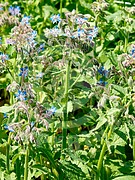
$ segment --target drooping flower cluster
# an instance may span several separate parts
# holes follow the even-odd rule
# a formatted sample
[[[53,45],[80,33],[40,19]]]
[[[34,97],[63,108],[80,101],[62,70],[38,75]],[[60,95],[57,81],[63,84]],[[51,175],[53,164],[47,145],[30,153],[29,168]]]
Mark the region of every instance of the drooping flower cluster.
[[[41,105],[38,101],[36,104],[35,113],[34,111],[34,116],[36,120],[37,123],[41,124],[46,127],[47,131],[49,127],[49,124],[47,120],[51,118],[55,113],[56,111],[56,107],[53,107],[53,105],[50,109],[46,110],[45,109],[43,105]]]
[[[49,124],[47,120],[45,119],[49,119],[52,115],[54,115],[56,111],[56,109],[55,107],[51,107],[51,109],[47,110],[44,114],[43,112],[43,106],[37,103],[38,108],[40,108],[40,114],[37,114],[35,111],[35,122],[26,123],[25,120],[20,121],[22,122],[12,123],[7,125],[7,124],[4,125],[4,129],[7,130],[12,133],[12,139],[19,143],[24,143],[30,141],[28,142],[34,143],[32,142],[36,143],[36,135],[40,134],[39,133],[44,131],[44,128],[40,127],[41,123],[48,131],[49,125]],[[25,107],[25,106],[24,102],[20,102],[14,107],[17,108],[17,111],[25,111],[25,112],[29,117],[28,112],[28,107]],[[44,118],[43,116],[44,115]]]
[[[7,11],[8,3],[8,2],[5,3],[1,3],[0,6],[0,26],[3,26],[5,23],[5,25],[16,24],[19,22],[19,16],[21,15],[20,11],[20,7],[19,6],[15,6],[14,8],[14,6],[10,6]]]
[[[13,38],[7,39],[7,43],[10,44],[12,44],[16,46],[18,51],[19,50],[22,48],[24,48],[26,49],[24,50],[29,49],[27,50],[28,52],[35,47],[37,43],[36,44],[35,38],[37,34],[37,32],[32,29],[30,23],[29,24],[30,17],[28,16],[24,16],[21,21],[22,22],[19,22],[13,29],[12,27],[11,33],[11,37]]]
[[[90,23],[88,20],[88,18],[82,15],[78,15],[74,12],[75,13],[71,12],[72,13],[66,13],[66,19],[59,19],[59,15],[54,15],[50,18],[53,23],[58,23],[58,25],[53,27],[52,29],[47,29],[43,32],[45,32],[45,36],[50,40],[52,37],[57,38],[57,42],[58,41],[58,37],[66,38],[67,39],[71,39],[70,45],[73,40],[75,43],[76,44],[81,44],[78,42],[86,43],[90,43],[92,46],[94,43],[93,39],[97,36],[98,32],[98,28],[96,27],[90,27]],[[53,42],[53,39],[52,40]]]
[[[31,142],[31,143],[35,142],[35,136],[33,136],[41,131],[41,129],[40,129],[36,127],[35,128],[35,123],[33,122],[26,124],[25,125],[25,121],[23,121],[16,123],[12,123],[8,125],[4,125],[4,129],[7,130],[12,133],[11,138],[15,140],[15,142],[20,143],[24,144],[23,143]]]

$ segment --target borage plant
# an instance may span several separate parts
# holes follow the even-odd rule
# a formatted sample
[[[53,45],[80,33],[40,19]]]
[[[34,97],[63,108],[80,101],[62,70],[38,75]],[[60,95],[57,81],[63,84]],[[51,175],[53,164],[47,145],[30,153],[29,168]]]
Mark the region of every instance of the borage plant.
[[[3,136],[3,148],[6,148],[6,153],[3,159],[6,159],[5,164],[1,170],[1,171],[5,172],[5,178],[9,176],[13,178],[21,179],[22,177],[26,180],[41,176],[41,179],[49,178],[50,179],[60,179],[72,177],[76,178],[80,175],[81,179],[86,176],[80,167],[67,160],[64,151],[68,146],[67,130],[72,121],[73,111],[79,109],[77,98],[81,93],[85,93],[86,97],[89,93],[89,82],[86,83],[85,76],[92,76],[94,72],[92,61],[92,49],[95,45],[95,38],[99,30],[94,26],[94,22],[90,23],[91,16],[87,15],[78,14],[74,11],[65,14],[65,19],[62,19],[59,14],[57,15],[53,15],[50,19],[55,26],[51,29],[45,29],[45,34],[44,39],[41,44],[38,41],[39,37],[36,31],[31,28],[30,21],[32,17],[20,14],[20,8],[18,7],[9,6],[9,16],[17,19],[14,26],[8,36],[8,38],[3,36],[1,39],[1,46],[0,63],[2,71],[7,79],[9,80],[6,84],[6,89],[10,97],[9,106],[5,105],[0,110],[3,114],[3,128],[2,132],[6,135]],[[58,130],[63,133],[60,138],[54,137],[59,133]],[[89,53],[89,56],[85,57],[85,53]],[[92,82],[96,84],[96,79]],[[83,101],[81,106],[85,105]],[[79,85],[81,89],[79,91]]]
[[[134,127],[134,105],[135,99],[134,76],[135,53],[134,38],[134,8],[126,7],[126,3],[114,2],[107,3],[103,1],[88,4],[83,0],[76,3],[76,11],[69,12],[61,7],[68,4],[61,1],[60,6],[60,10],[61,14],[54,14],[49,18],[48,17],[51,10],[46,14],[41,27],[39,27],[40,22],[35,23],[38,18],[33,12],[34,17],[21,14],[21,9],[17,6],[8,6],[8,3],[0,4],[0,23],[1,27],[0,36],[0,90],[1,94],[0,105],[1,118],[0,135],[0,169],[1,179],[78,179],[83,180],[88,179],[95,180],[134,178],[135,143],[134,136],[135,132]],[[44,4],[35,1],[32,8],[38,5],[37,10]],[[88,14],[78,14],[82,7]],[[48,28],[44,29],[44,34],[40,34],[43,30],[45,24]],[[27,8],[25,13],[32,12]],[[38,27],[36,32],[33,27]]]

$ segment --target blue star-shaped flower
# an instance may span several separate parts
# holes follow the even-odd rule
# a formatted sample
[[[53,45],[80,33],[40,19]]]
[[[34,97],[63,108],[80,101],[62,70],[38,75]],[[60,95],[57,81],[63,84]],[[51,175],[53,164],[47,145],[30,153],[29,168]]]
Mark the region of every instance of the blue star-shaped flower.
[[[19,76],[25,77],[28,76],[28,67],[23,67],[25,68],[20,68],[20,71]]]
[[[6,54],[0,52],[0,58],[2,61],[3,62],[4,62],[9,59],[9,56]]]
[[[102,75],[103,76],[107,77],[109,73],[109,71],[104,69],[103,65],[102,67],[101,67],[98,69],[98,73]]]
[[[60,14],[56,14],[58,15],[54,15],[50,17],[50,21],[51,20],[53,24],[58,22],[59,23],[61,21]]]
[[[27,96],[26,91],[17,90],[19,91],[17,92],[19,93],[15,94],[15,98],[16,96],[17,100],[24,101],[27,99],[26,96],[26,94]]]
[[[9,13],[14,16],[19,15],[20,15],[20,7],[18,6],[12,7],[14,6],[10,6],[9,9]]]

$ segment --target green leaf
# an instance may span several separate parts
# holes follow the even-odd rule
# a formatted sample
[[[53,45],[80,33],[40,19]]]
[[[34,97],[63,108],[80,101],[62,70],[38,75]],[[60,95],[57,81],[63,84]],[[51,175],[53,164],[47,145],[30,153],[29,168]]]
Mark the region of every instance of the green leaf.
[[[13,106],[2,106],[1,108],[0,106],[0,111],[1,113],[5,113],[10,112],[13,108]]]
[[[106,118],[102,116],[103,117],[99,117],[98,120],[98,122],[95,128],[91,130],[94,131],[95,131],[102,127],[107,121],[107,119]]]
[[[46,19],[51,13],[56,14],[57,12],[57,11],[54,7],[47,5],[46,5],[42,7],[44,12],[44,18]]]
[[[103,51],[101,51],[98,56],[98,58],[99,58],[101,63],[103,63],[107,61],[108,59],[108,58],[105,52]]]
[[[114,178],[113,180],[134,180],[135,178],[135,176],[125,175],[127,176],[122,176]]]
[[[20,152],[22,153],[15,154],[12,159],[12,162],[14,165],[15,161],[21,156],[26,154],[24,152]]]
[[[0,176],[1,180],[4,180],[4,176],[5,172],[3,172],[0,168]]]
[[[108,110],[107,111],[107,115],[110,115],[108,116],[113,115],[116,113],[120,112],[120,109],[116,108],[112,108]]]
[[[61,165],[61,168],[69,173],[69,172],[73,174],[81,177],[85,177],[85,173],[82,171],[80,167],[77,167],[79,166],[75,164],[70,161],[62,161],[60,167]]]
[[[122,87],[118,85],[114,85],[113,83],[113,88],[118,92],[120,93],[121,97],[124,97],[126,93],[126,90]]]
[[[0,130],[0,143],[2,140],[2,138],[7,138],[7,135],[5,130]]]
[[[0,89],[3,89],[7,87],[7,82],[8,84],[7,78],[4,78],[0,77]]]
[[[16,180],[17,179],[15,173],[13,171],[10,175],[6,175],[5,178],[7,180]]]
[[[39,164],[36,164],[31,167],[34,168],[35,168],[45,174],[50,178],[48,179],[52,179],[52,180],[56,178],[52,175],[51,171],[50,173],[49,171],[46,167]]]
[[[49,147],[46,143],[43,149],[43,147],[40,147],[37,149],[40,153],[41,151],[42,156],[46,157],[50,163],[51,163],[52,167],[56,168],[56,165],[54,160],[53,155],[50,149],[49,148]],[[46,146],[46,147],[45,148],[45,146]]]
[[[113,32],[110,32],[108,33],[106,38],[110,40],[111,41],[115,40],[113,39],[115,38],[113,33],[115,32],[111,33]]]
[[[69,128],[73,128],[78,127],[82,125],[88,125],[86,124],[91,125],[92,125],[96,122],[92,122],[94,121],[91,119],[92,118],[87,115],[85,115],[81,117],[76,119],[73,121],[68,121],[67,124]]]

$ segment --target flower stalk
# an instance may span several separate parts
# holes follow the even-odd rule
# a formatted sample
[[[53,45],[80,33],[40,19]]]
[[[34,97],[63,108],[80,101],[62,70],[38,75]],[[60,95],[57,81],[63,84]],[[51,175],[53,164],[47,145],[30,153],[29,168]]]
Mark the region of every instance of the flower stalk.
[[[12,133],[9,133],[8,142],[7,141],[6,152],[6,165],[7,173],[11,172],[10,171],[10,157],[9,153],[10,149],[10,134]]]
[[[25,159],[24,172],[24,180],[28,180],[28,167],[29,153],[29,145],[28,145],[26,150]]]
[[[68,94],[69,88],[70,74],[70,59],[67,64],[66,70],[66,74],[65,89],[65,105],[64,114],[64,118],[62,122],[62,149],[65,149],[66,147],[66,142],[67,128],[68,113],[67,111],[68,101]]]
[[[107,148],[106,141],[102,139],[102,143],[103,143],[101,151],[98,162],[97,167],[97,175],[96,180],[99,180],[101,171],[103,165],[103,161],[106,149]],[[110,138],[112,131],[114,123],[114,122],[110,125],[109,123],[105,131],[107,134],[107,138],[108,140]],[[108,134],[107,132],[108,128],[109,130]],[[102,135],[105,136],[105,134]]]
[[[62,6],[63,0],[60,0],[60,15],[62,18]]]

